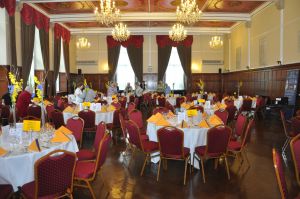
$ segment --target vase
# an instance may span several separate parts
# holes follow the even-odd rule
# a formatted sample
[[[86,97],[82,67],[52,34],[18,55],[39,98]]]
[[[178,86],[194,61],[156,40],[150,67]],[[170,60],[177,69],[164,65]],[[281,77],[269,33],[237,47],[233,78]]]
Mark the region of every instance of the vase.
[[[45,126],[45,117],[44,104],[42,100],[41,107],[41,126],[43,130]]]
[[[12,104],[11,109],[12,117],[13,115],[13,120],[12,127],[16,127],[16,109],[15,104]]]

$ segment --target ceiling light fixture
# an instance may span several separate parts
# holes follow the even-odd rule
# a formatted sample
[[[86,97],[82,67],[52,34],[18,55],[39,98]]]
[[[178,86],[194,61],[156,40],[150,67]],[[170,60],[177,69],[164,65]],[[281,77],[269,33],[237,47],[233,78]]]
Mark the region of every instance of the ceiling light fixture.
[[[116,24],[114,29],[112,31],[112,35],[113,39],[120,42],[125,41],[130,37],[130,32],[127,28],[127,25],[122,23],[118,23],[120,24]]]
[[[211,41],[209,43],[210,48],[215,49],[221,48],[223,45],[223,41],[220,36],[213,36],[211,39]]]
[[[97,22],[98,20],[101,24],[105,24],[107,26],[111,25],[109,24],[113,24],[117,21],[119,21],[120,15],[120,11],[115,5],[115,1],[113,0],[100,0],[100,11],[97,6],[94,11],[94,12],[96,16]]]
[[[201,14],[202,16],[202,12],[203,11],[199,10],[196,0],[181,0],[181,2],[180,6],[177,6],[177,12],[176,10],[177,20],[183,23],[192,24],[200,20]]]
[[[91,44],[86,37],[80,37],[76,43],[77,48],[80,49],[87,49],[91,47]]]
[[[169,38],[174,41],[179,42],[184,40],[187,36],[187,31],[185,30],[183,25],[179,23],[175,23],[177,24],[174,24],[172,28],[169,32]]]

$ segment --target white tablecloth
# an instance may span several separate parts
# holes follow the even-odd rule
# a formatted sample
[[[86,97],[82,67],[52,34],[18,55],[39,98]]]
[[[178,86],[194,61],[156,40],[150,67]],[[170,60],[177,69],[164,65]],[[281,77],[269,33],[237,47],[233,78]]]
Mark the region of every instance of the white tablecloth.
[[[99,111],[95,112],[96,113],[95,120],[95,125],[97,125],[102,121],[104,121],[106,123],[113,123],[113,117],[114,111],[106,112],[97,112]],[[66,124],[67,120],[72,117],[77,115],[76,113],[64,112],[63,111],[63,115],[65,124]]]
[[[51,152],[58,149],[61,149],[69,151],[74,152],[74,153],[78,151],[78,147],[75,138],[71,135],[71,141],[66,143],[51,144],[50,148],[45,148],[41,147],[43,151],[39,152],[29,152],[25,153],[12,151],[9,155],[0,158],[0,184],[11,184],[15,192],[19,189],[16,188],[34,180],[34,164],[37,160]],[[5,146],[0,145],[1,147],[5,148]],[[2,139],[2,136],[0,136],[0,139]]]
[[[235,101],[234,99],[234,104],[238,110],[242,107],[243,101],[243,99],[236,99]],[[252,100],[252,108],[256,108],[256,100]],[[223,98],[222,103],[224,103],[224,99]]]
[[[184,133],[184,147],[186,147],[190,149],[191,158],[191,162],[193,159],[193,155],[194,151],[197,146],[202,146],[206,145],[206,139],[208,128],[200,128],[196,126],[194,127],[181,129]],[[157,142],[157,130],[161,128],[161,126],[157,126],[153,123],[148,123],[147,128],[147,132],[150,141],[154,141]],[[158,157],[156,157],[151,159],[152,162],[156,163],[158,162],[160,158]],[[195,161],[195,168],[199,168],[199,164],[198,161]]]

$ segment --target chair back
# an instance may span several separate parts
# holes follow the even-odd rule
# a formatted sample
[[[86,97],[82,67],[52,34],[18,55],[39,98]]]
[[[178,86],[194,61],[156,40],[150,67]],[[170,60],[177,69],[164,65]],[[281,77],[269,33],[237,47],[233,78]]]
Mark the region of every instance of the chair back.
[[[32,120],[39,121],[42,119],[32,116],[26,116],[22,118],[24,119],[22,120]]]
[[[73,116],[73,117],[68,119],[66,125],[67,128],[72,131],[73,134],[76,140],[77,141],[82,140],[82,137],[84,125],[84,120],[77,116]]]
[[[176,100],[176,107],[180,107],[183,102],[184,104],[185,98],[183,97],[177,97]]]
[[[158,106],[163,107],[165,107],[166,103],[166,98],[164,97],[160,97],[160,96],[157,98],[158,102]]]
[[[124,117],[120,112],[119,115],[120,125],[121,127],[122,133],[124,140],[125,141],[126,141],[127,135],[127,133],[125,125],[125,121]]]
[[[157,132],[157,136],[159,144],[160,154],[161,156],[170,158],[179,159],[184,158],[184,136],[183,131],[175,127],[162,127],[164,128],[160,128]]]
[[[281,110],[280,109],[280,114],[282,123],[284,130],[285,135],[288,137],[289,137],[287,129],[286,121],[284,112]]]
[[[247,117],[241,114],[239,114],[235,125],[235,135],[240,136],[242,136],[245,131],[245,130],[247,123]]]
[[[8,120],[10,114],[10,110],[9,106],[5,105],[1,105],[1,118],[3,119],[7,119]]]
[[[251,140],[251,131],[254,124],[254,119],[250,119],[248,123],[247,127],[244,134],[242,136],[242,142],[241,146],[243,147],[247,145]]]
[[[96,172],[97,170],[98,172],[103,165],[104,165],[107,155],[109,148],[109,147],[111,140],[111,136],[108,132],[108,134],[105,134],[103,138],[100,142],[99,147],[97,152],[96,167],[95,166],[96,171],[94,173],[94,177],[96,176]]]
[[[135,122],[137,125],[139,129],[143,128],[142,112],[136,109],[132,110],[129,114],[129,119]]]
[[[214,112],[214,114],[218,116],[222,121],[224,124],[225,126],[227,124],[228,116],[228,112],[225,110],[220,110],[220,109]]]
[[[165,107],[157,107],[154,109],[153,110],[152,114],[155,115],[156,113],[167,114],[169,111],[169,109]]]
[[[148,104],[146,105],[151,104],[151,93],[146,93],[144,94],[143,95],[143,100],[144,104]]]
[[[190,109],[196,109],[196,110],[201,112],[202,114],[204,112],[204,108],[202,106],[198,105],[193,105],[195,106],[190,107]]]
[[[175,113],[175,109],[174,108],[171,104],[171,103],[166,100],[165,105],[165,107],[174,113]]]
[[[27,115],[29,116],[33,116],[37,118],[41,118],[41,107],[37,105],[34,104],[34,105],[29,106],[27,110]]]
[[[128,98],[124,96],[120,98],[119,102],[121,105],[121,107],[125,109],[126,107],[127,99]]]
[[[57,100],[57,108],[62,111],[63,111],[65,107],[64,103],[65,103],[63,99],[61,98]]]
[[[100,141],[102,140],[106,132],[106,126],[105,122],[101,121],[97,126],[96,133],[94,141],[93,146],[96,152],[98,151]]]
[[[65,125],[64,122],[63,113],[59,110],[55,109],[52,113],[52,120],[54,124],[56,130],[57,129],[60,127]]]
[[[52,120],[52,113],[55,109],[53,104],[50,104],[46,106],[46,109],[48,120]]]
[[[127,114],[128,114],[133,110],[136,108],[136,104],[132,102],[131,101],[128,105],[127,110]]]
[[[234,106],[234,100],[226,99],[225,98],[224,102],[226,106]]]
[[[276,177],[279,188],[281,194],[281,198],[283,199],[287,199],[288,197],[288,193],[287,186],[284,173],[284,169],[282,163],[282,161],[280,155],[276,150],[274,147],[272,151],[273,155],[273,162],[275,170]]]
[[[68,189],[71,191],[73,190],[73,180],[75,168],[76,156],[75,154],[67,151],[61,150],[56,150],[51,152],[37,161],[34,166],[35,176],[35,186],[36,190],[35,194],[35,198],[39,198],[45,196],[57,194],[66,193]]]
[[[300,132],[300,118],[298,117],[293,117],[291,120],[291,129],[292,133],[290,134],[294,135],[298,135]]]
[[[91,128],[95,127],[95,112],[90,110],[83,110],[79,112],[78,115],[80,117],[84,120],[84,128]]]
[[[140,102],[139,98],[136,97],[134,100],[135,105],[136,107],[139,106]],[[142,98],[141,97],[141,99],[142,99]]]
[[[207,135],[207,140],[206,151],[204,152],[211,154],[215,156],[219,156],[227,152],[227,148],[231,134],[232,131],[230,127],[223,125],[218,125],[208,130]]]
[[[111,105],[114,106],[116,110],[120,109],[121,107],[121,103],[117,102],[112,102]]]
[[[237,113],[237,108],[233,105],[226,105],[228,106],[224,109],[228,112],[228,118],[227,122],[229,123],[233,121],[235,117],[236,111]]]
[[[141,142],[139,129],[136,123],[130,120],[126,121],[125,120],[125,125],[127,132],[129,136],[129,142],[133,145],[134,145],[139,149],[143,150]]]
[[[300,175],[299,177],[300,171],[300,134],[299,134],[293,138],[290,143],[290,146],[292,157],[295,170],[296,177],[299,187],[300,185]]]
[[[251,111],[252,105],[252,99],[247,98],[243,100],[243,103],[241,109],[243,111]]]

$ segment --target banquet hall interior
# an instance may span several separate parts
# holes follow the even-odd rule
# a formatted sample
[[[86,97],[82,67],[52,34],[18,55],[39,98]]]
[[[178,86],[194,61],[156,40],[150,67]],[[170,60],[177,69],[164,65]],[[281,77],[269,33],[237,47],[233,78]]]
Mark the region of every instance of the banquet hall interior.
[[[0,94],[2,101],[0,108],[0,199],[15,198],[72,198],[77,199],[90,198],[161,199],[236,198],[287,199],[300,197],[300,0],[295,0],[0,0]]]

